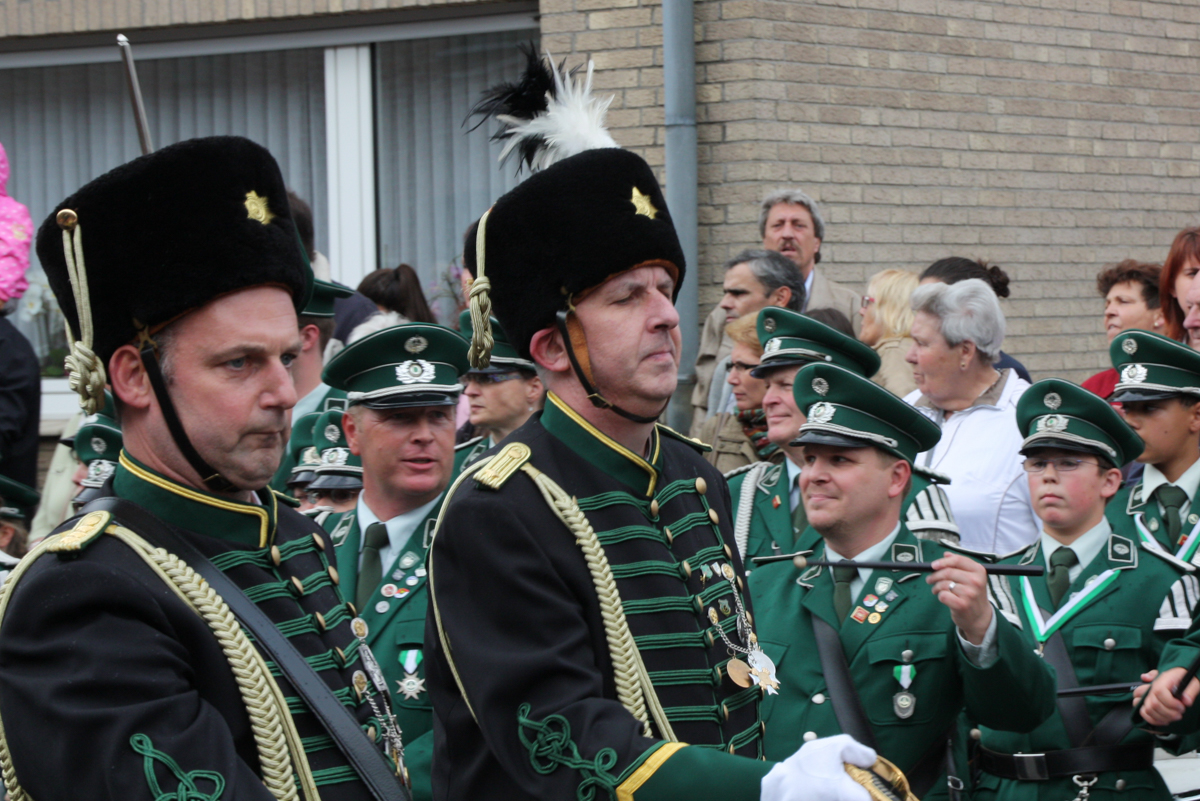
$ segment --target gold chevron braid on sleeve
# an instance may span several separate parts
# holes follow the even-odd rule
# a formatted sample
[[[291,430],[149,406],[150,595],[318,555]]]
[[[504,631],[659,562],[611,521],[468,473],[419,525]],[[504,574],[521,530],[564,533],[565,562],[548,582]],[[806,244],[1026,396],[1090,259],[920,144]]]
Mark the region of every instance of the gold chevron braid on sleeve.
[[[520,468],[532,478],[549,506],[575,536],[587,562],[599,602],[612,662],[618,699],[635,718],[643,723],[645,736],[652,736],[649,719],[652,715],[660,737],[671,742],[678,741],[658,699],[626,620],[621,599],[604,550],[590,523],[574,499],[546,475],[526,462]]]
[[[150,544],[130,530],[112,524],[105,532],[124,542],[190,607],[207,623],[220,644],[233,673],[249,716],[262,769],[264,785],[277,801],[300,801],[292,771],[298,776],[307,801],[318,801],[319,797],[309,764],[280,688],[271,676],[263,658],[247,637],[228,606],[203,578],[178,557]],[[17,780],[3,725],[0,720],[0,772],[11,801],[32,801]],[[15,569],[0,592],[0,625],[14,588],[25,571],[42,554],[53,549],[56,538],[52,536],[35,548]]]

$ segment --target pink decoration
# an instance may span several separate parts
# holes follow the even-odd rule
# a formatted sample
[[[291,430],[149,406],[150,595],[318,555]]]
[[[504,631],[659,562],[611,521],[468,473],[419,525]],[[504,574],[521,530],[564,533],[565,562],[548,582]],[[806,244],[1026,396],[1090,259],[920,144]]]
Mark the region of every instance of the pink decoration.
[[[0,144],[0,302],[20,298],[29,286],[25,275],[29,266],[29,257],[34,231],[31,215],[25,206],[8,196],[6,186],[10,172],[7,156],[2,144]]]

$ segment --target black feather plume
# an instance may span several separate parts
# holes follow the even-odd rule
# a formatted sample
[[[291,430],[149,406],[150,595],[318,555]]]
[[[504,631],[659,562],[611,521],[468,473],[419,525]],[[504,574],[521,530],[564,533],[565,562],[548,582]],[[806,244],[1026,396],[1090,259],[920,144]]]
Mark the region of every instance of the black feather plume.
[[[548,99],[555,96],[556,89],[554,77],[545,59],[538,53],[536,45],[531,42],[519,46],[526,57],[526,67],[520,81],[500,83],[484,91],[480,99],[469,113],[464,125],[475,115],[480,119],[469,130],[473,131],[491,119],[503,116],[523,120],[531,120],[548,111]],[[522,165],[532,167],[535,156],[545,145],[545,139],[540,138],[526,138],[517,149]],[[503,142],[513,135],[511,125],[505,125],[490,137],[491,141]]]

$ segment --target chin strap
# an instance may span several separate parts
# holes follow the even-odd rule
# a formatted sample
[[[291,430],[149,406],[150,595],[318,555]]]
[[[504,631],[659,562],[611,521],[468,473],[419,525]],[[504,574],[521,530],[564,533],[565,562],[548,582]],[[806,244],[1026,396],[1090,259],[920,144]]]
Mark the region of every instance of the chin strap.
[[[139,354],[173,440],[186,460],[202,479],[205,486],[213,493],[228,493],[238,491],[237,487],[220,474],[205,461],[195,449],[186,434],[167,389],[158,358],[157,345],[145,330],[139,333],[141,340]]]
[[[627,419],[637,423],[654,423],[666,408],[669,403],[664,405],[660,412],[652,416],[643,416],[634,414],[623,409],[604,398],[596,389],[587,373],[581,365],[576,355],[569,328],[567,318],[569,311],[563,310],[556,313],[556,325],[562,337],[567,354],[573,369],[588,396],[589,401],[597,408],[609,410]]]

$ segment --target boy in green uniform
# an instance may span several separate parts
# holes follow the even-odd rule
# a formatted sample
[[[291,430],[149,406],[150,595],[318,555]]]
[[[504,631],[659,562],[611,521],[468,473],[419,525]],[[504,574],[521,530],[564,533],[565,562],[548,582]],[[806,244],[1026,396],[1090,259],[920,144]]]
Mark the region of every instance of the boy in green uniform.
[[[768,307],[758,313],[758,336],[764,347],[760,364],[750,374],[768,382],[763,407],[768,425],[768,440],[780,446],[786,457],[782,464],[760,462],[726,474],[735,510],[735,539],[749,569],[753,571],[753,558],[812,549],[820,536],[808,525],[798,486],[803,448],[792,443],[805,418],[795,404],[791,386],[798,370],[806,364],[821,362],[834,364],[868,378],[879,369],[879,357],[871,348],[809,317],[787,309]],[[945,494],[931,481],[932,475],[925,471],[914,474],[912,488],[903,511],[911,530],[926,539],[939,539],[948,534],[956,541],[958,532]],[[936,477],[946,484],[948,479]]]
[[[1145,442],[1145,451],[1136,459],[1146,465],[1140,481],[1122,488],[1107,508],[1107,516],[1115,531],[1153,546],[1160,545],[1181,560],[1193,562],[1200,540],[1200,424],[1200,353],[1181,343],[1147,331],[1133,330],[1118,335],[1110,345],[1111,360],[1120,377],[1109,402],[1120,403],[1125,421]]]
[[[1044,527],[1039,540],[1005,560],[1010,563],[1045,565],[1045,577],[991,577],[991,592],[1001,613],[1036,638],[1038,650],[1055,670],[1059,690],[1113,683],[1137,683],[1144,672],[1157,666],[1167,641],[1188,629],[1200,587],[1188,566],[1157,547],[1114,532],[1104,510],[1122,482],[1119,466],[1143,451],[1143,443],[1107,402],[1069,382],[1049,378],[1030,387],[1017,404],[1017,423],[1026,438],[1022,447],[1034,508]],[[1170,799],[1170,794],[1153,765],[1154,736],[1133,726],[1129,694],[1059,697],[1057,713],[1030,734],[1015,734],[981,726],[977,764],[982,771],[974,796],[980,799],[1062,801],[1073,798],[1115,798]]]
[[[454,475],[454,408],[462,388],[459,382],[467,367],[467,342],[453,331],[435,324],[409,324],[386,329],[358,340],[336,356],[325,369],[324,380],[334,388],[346,391],[349,405],[336,432],[330,423],[330,435],[346,433],[341,446],[327,451],[331,471],[333,461],[359,461],[362,491],[352,509],[322,521],[334,541],[341,586],[370,628],[367,639],[391,687],[394,710],[405,735],[407,759],[414,799],[431,798],[432,708],[426,691],[423,658],[427,599],[425,558],[443,496]]]
[[[810,524],[822,537],[814,545],[815,558],[846,563],[844,567],[799,569],[789,561],[761,566],[752,573],[750,585],[762,646],[778,667],[781,686],[795,689],[763,700],[766,758],[779,758],[805,741],[845,732],[870,745],[905,772],[916,795],[945,794],[948,773],[956,786],[966,767],[961,757],[949,764],[947,743],[964,708],[974,717],[1006,729],[1030,731],[1053,711],[1053,679],[1024,634],[994,613],[988,599],[984,567],[938,543],[917,539],[902,519],[916,454],[932,447],[940,437],[938,428],[899,398],[866,379],[832,365],[816,364],[800,369],[794,384],[795,402],[807,418],[792,446],[802,453],[801,491]],[[933,561],[937,571],[927,576],[902,569],[904,563]],[[854,567],[854,561],[894,562],[894,571]]]

